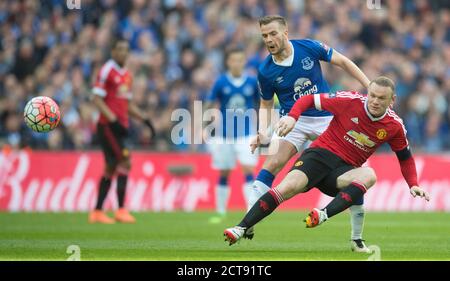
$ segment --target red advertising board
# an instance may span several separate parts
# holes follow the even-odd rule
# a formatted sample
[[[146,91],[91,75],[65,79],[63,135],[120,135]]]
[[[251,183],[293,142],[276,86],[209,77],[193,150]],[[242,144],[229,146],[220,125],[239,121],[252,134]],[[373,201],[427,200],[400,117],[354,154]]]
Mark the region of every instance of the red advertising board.
[[[35,152],[21,151],[0,154],[0,211],[86,211],[92,209],[95,203],[98,180],[104,169],[101,152]],[[169,211],[180,210],[189,211],[214,209],[214,188],[218,178],[218,173],[210,168],[210,156],[206,154],[157,153],[136,152],[132,153],[132,170],[129,179],[126,204],[133,211]],[[394,154],[374,155],[367,164],[376,170],[379,182],[365,195],[366,210],[380,211],[450,211],[450,156],[442,155],[417,155],[416,162],[421,186],[431,194],[431,202],[412,198],[404,181]],[[322,194],[315,189],[307,193],[299,195],[284,203],[280,208],[289,209],[308,209],[314,207],[323,207],[331,198]],[[240,169],[236,169],[230,176],[231,197],[229,203],[230,209],[245,209],[245,204],[242,193],[243,175]],[[105,203],[105,208],[116,208],[115,182]],[[290,167],[292,160],[275,180],[274,187]],[[259,166],[263,163],[261,158]]]

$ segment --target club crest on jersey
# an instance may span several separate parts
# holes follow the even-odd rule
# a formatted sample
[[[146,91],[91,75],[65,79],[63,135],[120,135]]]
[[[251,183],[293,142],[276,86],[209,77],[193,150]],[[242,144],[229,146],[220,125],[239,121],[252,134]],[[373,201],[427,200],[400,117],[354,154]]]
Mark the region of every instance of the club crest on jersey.
[[[310,57],[307,57],[301,60],[303,69],[308,70],[312,69],[314,65],[314,61],[312,61]]]
[[[299,161],[301,160],[297,161],[294,165],[295,167],[299,167],[299,166],[303,165],[303,161]]]
[[[347,136],[348,135],[353,138],[353,139],[357,144],[369,147],[370,148],[374,147],[375,145],[375,143],[374,142],[370,140],[368,136],[362,133],[359,133],[353,130],[351,130],[347,132]]]
[[[380,140],[382,140],[387,137],[387,133],[385,129],[379,129],[376,133],[377,138]]]
[[[123,84],[119,86],[117,93],[117,97],[120,98],[127,99],[131,99],[131,94],[130,89],[127,84]]]

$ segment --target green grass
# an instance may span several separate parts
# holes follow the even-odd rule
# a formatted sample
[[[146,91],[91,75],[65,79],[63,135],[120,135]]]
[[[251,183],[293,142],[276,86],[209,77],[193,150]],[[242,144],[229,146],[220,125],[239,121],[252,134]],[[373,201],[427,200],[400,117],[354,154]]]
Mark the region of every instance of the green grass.
[[[307,230],[301,220],[307,212],[276,212],[257,225],[255,238],[251,241],[246,240],[230,247],[223,241],[222,230],[239,222],[243,212],[232,212],[222,224],[212,225],[207,222],[212,213],[203,212],[189,213],[142,213],[136,214],[138,222],[134,225],[91,225],[87,223],[87,213],[0,213],[0,260],[65,260],[70,256],[66,252],[68,245],[78,245],[81,250],[81,260],[366,260],[368,255],[352,253],[349,249],[349,217],[347,213],[340,214],[319,227]],[[450,260],[450,213],[367,213],[364,236],[368,244],[380,247],[382,260]]]

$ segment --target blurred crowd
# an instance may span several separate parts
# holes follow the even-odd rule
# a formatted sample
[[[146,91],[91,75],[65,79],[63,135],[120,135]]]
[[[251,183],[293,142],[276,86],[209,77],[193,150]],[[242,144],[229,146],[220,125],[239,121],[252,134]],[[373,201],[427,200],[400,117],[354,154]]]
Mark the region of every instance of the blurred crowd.
[[[78,0],[82,9],[67,9],[66,0],[2,0],[0,4],[0,146],[20,147],[27,146],[38,149],[89,149],[97,147],[95,128],[98,113],[90,100],[90,92],[97,72],[110,55],[110,45],[114,37],[120,36],[129,40],[131,51],[127,66],[134,75],[133,99],[153,120],[158,135],[151,141],[148,130],[136,120],[131,123],[131,145],[135,148],[163,151],[176,150],[203,150],[200,145],[174,145],[171,140],[171,129],[176,123],[171,120],[172,112],[178,108],[192,109],[194,100],[204,100],[216,78],[224,69],[223,60],[225,46],[239,46],[244,48],[248,57],[247,72],[255,74],[259,64],[267,54],[259,32],[258,17],[269,14],[280,14],[288,19],[289,34],[291,39],[308,37],[322,41],[352,59],[371,79],[382,74],[395,79],[397,86],[397,99],[395,108],[406,124],[409,139],[415,151],[436,152],[450,149],[450,14],[450,8],[447,0],[429,1],[425,0],[381,1],[381,9],[369,9],[366,0],[333,1],[329,0],[287,0],[281,1],[239,0],[129,0]],[[62,124],[50,134],[34,133],[24,125],[22,112],[25,104],[31,97],[40,95],[52,97],[60,106],[62,113]],[[348,89],[365,91],[357,82],[335,67],[324,66],[325,75],[333,90]]]

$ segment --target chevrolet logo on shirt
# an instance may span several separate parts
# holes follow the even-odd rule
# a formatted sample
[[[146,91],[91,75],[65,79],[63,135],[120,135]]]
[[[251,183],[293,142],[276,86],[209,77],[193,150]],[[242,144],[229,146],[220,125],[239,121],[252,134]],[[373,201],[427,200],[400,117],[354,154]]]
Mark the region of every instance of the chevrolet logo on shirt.
[[[361,145],[367,146],[367,147],[371,148],[375,146],[375,143],[369,139],[369,137],[362,133],[359,133],[353,130],[351,130],[347,132],[347,136],[348,135],[353,138],[355,142]]]

